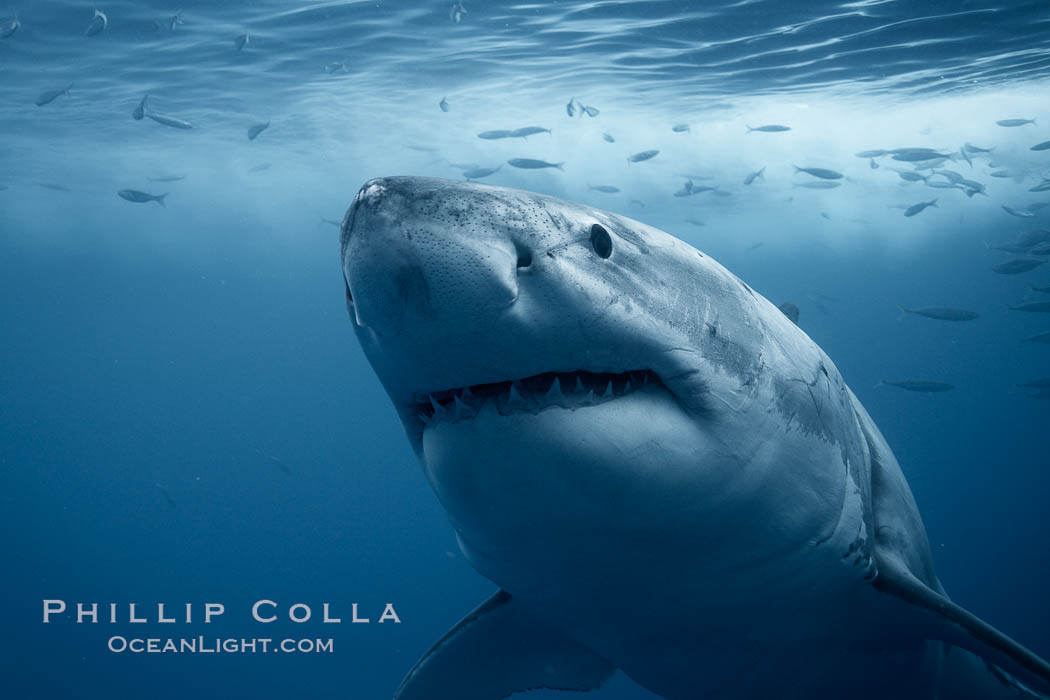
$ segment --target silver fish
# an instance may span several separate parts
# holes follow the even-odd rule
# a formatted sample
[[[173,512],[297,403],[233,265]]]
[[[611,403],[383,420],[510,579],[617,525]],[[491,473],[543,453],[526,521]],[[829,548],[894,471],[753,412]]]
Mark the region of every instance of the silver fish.
[[[929,202],[921,202],[908,207],[904,212],[904,217],[910,217],[915,216],[929,207],[936,207],[936,199]]]
[[[1023,339],[1022,342],[1030,342],[1050,344],[1050,331],[1046,331]]]
[[[1034,218],[1035,214],[1029,211],[1018,210],[1002,204],[1001,208],[1007,213],[1013,216],[1020,218]]]
[[[941,382],[925,380],[908,380],[894,381],[880,380],[879,384],[893,386],[910,391],[930,393],[945,392],[955,388],[952,384]]]
[[[149,95],[147,94],[142,97],[138,106],[133,110],[132,115],[134,120],[143,120],[147,108]]]
[[[247,32],[235,38],[234,43],[235,49],[238,51],[242,51],[250,42],[250,36]]]
[[[19,18],[16,15],[16,17],[0,22],[0,39],[7,39],[17,32],[21,25]]]
[[[335,61],[327,64],[324,67],[325,72],[329,74],[341,73],[345,73],[349,72],[349,69],[345,62],[339,61]]]
[[[907,181],[911,182],[920,181],[926,181],[927,178],[919,173],[911,171],[896,171],[901,179]]]
[[[993,149],[988,149],[976,146],[968,142],[966,142],[963,147],[966,152],[974,154],[977,153],[991,153]]]
[[[677,124],[672,127],[672,131],[676,133],[690,132],[690,128],[689,124]]]
[[[823,168],[801,167],[793,165],[796,173],[805,173],[818,178],[828,180],[843,179],[843,175],[839,172]]]
[[[875,150],[867,150],[856,153],[855,156],[861,158],[874,158],[883,156],[889,153],[889,151],[878,149]]]
[[[169,32],[174,32],[176,26],[184,24],[182,17],[182,11],[178,10],[176,13],[165,18],[164,22]]]
[[[253,173],[257,173],[262,172],[267,170],[271,167],[271,163],[261,163],[251,167],[248,172]]]
[[[492,130],[483,132],[477,134],[477,137],[486,140],[492,140],[512,137],[513,132],[509,130]]]
[[[264,131],[270,126],[271,123],[269,119],[266,123],[260,123],[250,126],[247,130],[247,134],[249,141],[254,140]]]
[[[869,165],[870,169],[877,169],[881,166],[876,162],[874,158],[870,158]]]
[[[791,131],[791,127],[775,124],[770,124],[757,127],[751,127],[746,124],[747,132],[748,133],[756,131],[759,132],[767,132],[771,133]]]
[[[494,168],[485,168],[481,167],[465,169],[463,173],[464,178],[469,180],[487,177],[499,171],[502,166],[498,166]]]
[[[618,187],[606,185],[598,185],[596,186],[588,184],[588,190],[591,190],[609,194],[617,193],[621,191]]]
[[[558,163],[551,163],[542,160],[526,158],[515,158],[506,162],[513,167],[524,169],[532,169],[555,168],[559,170],[563,170],[564,162]]]
[[[439,103],[439,107],[442,112],[449,112],[449,104],[447,100],[447,97],[443,97]]]
[[[193,129],[194,127],[191,123],[172,117],[158,113],[146,112],[145,116],[156,122],[169,127],[185,130]]]
[[[49,104],[62,95],[69,95],[73,85],[72,81],[68,86],[62,89],[50,90],[40,94],[35,101],[36,106],[43,106]]]
[[[131,189],[123,189],[118,191],[117,195],[128,201],[136,203],[145,203],[154,201],[166,208],[165,199],[168,193],[158,195],[154,195],[142,191]]]
[[[590,106],[586,106],[581,104],[582,114],[585,114],[589,117],[595,117],[599,115],[600,111],[599,109]]]
[[[108,19],[104,12],[101,11],[95,7],[93,17],[85,31],[85,36],[92,37],[97,35],[104,31],[108,25]]]
[[[924,307],[911,309],[898,305],[898,307],[903,314],[911,314],[923,316],[931,319],[958,322],[974,320],[979,318],[979,314],[971,311],[949,307]]]
[[[655,150],[647,150],[639,152],[629,156],[627,159],[629,163],[636,163],[646,161],[651,159],[658,155],[661,151],[653,149]]]
[[[1039,184],[1034,187],[1029,189],[1030,192],[1039,192],[1050,191],[1050,179],[1048,179],[1043,181]]]
[[[460,23],[464,15],[468,13],[462,2],[457,2],[452,4],[449,11],[449,17],[452,22],[456,24]]]
[[[683,187],[673,193],[673,196],[678,197],[682,197],[689,196],[694,194],[693,185],[692,181],[687,181],[683,186]]]
[[[1036,124],[1036,119],[1004,119],[996,122],[997,125],[1004,127],[1017,127],[1029,124]]]
[[[1050,149],[1050,141],[1045,141],[1031,147],[1030,150],[1033,151],[1041,151]]]
[[[934,173],[943,177],[949,181],[956,184],[964,182],[965,178],[961,175],[950,170],[934,170]]]
[[[961,147],[959,153],[966,161],[971,168],[973,167],[973,161],[965,147]]]
[[[574,117],[576,112],[575,102],[575,98],[573,96],[566,105],[566,112],[569,117]]]
[[[510,136],[513,137],[527,138],[528,136],[543,133],[551,134],[552,133],[551,129],[535,126],[518,128],[510,132]]]
[[[1050,377],[1046,378],[1043,378],[1023,383],[1019,383],[1014,386],[1021,388],[1050,388]],[[1041,335],[1047,335],[1050,341],[1050,332]]]
[[[607,132],[602,134],[602,139],[609,143],[613,143],[615,142],[615,138]]]
[[[147,177],[147,180],[151,182],[166,183],[184,180],[187,177],[184,175],[162,175],[164,176],[152,177]]]
[[[762,168],[756,171],[749,173],[745,178],[743,182],[744,185],[750,185],[757,179],[762,179],[764,182],[764,175],[765,165]]]

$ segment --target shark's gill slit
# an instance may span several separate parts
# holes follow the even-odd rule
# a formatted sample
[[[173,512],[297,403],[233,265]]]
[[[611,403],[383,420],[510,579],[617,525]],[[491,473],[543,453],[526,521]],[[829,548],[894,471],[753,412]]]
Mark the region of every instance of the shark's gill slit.
[[[426,426],[436,422],[453,422],[473,418],[486,402],[492,401],[500,414],[537,413],[548,408],[557,407],[571,410],[596,405],[619,398],[634,391],[662,389],[664,384],[652,370],[638,370],[619,373],[598,373],[580,370],[572,372],[547,372],[517,380],[473,385],[468,387],[416,394],[417,414]]]

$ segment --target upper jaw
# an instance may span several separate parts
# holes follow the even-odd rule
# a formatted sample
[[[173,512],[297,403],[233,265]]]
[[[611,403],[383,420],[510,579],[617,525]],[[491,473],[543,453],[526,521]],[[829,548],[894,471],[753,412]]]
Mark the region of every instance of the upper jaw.
[[[412,401],[416,417],[424,427],[441,422],[456,422],[473,418],[487,402],[492,402],[499,414],[536,413],[554,407],[571,410],[600,404],[639,390],[664,389],[663,382],[656,373],[647,368],[622,372],[594,372],[583,370],[564,372],[546,372],[518,379],[472,385],[433,392],[415,392]]]

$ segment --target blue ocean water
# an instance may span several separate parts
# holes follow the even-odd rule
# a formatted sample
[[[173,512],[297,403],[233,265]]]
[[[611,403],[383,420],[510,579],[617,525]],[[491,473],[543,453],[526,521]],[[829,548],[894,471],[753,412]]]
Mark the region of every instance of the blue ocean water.
[[[494,588],[470,569],[406,442],[397,417],[352,334],[344,305],[336,226],[362,182],[379,175],[410,174],[462,179],[463,166],[500,169],[482,181],[586,202],[667,230],[713,256],[773,302],[796,302],[802,328],[826,350],[887,437],[917,497],[944,584],[952,598],[1046,658],[1050,653],[1047,429],[1050,403],[1015,385],[1050,376],[1050,346],[1021,340],[1050,330],[1050,317],[1007,307],[1050,298],[1028,286],[1050,286],[1046,264],[1016,275],[991,269],[1018,255],[994,249],[1050,224],[1050,192],[1033,191],[1050,176],[1050,150],[1030,150],[1050,138],[1050,11],[1045,2],[467,2],[181,2],[105,2],[106,27],[90,37],[91,3],[44,1],[0,6],[0,63],[6,79],[0,85],[0,521],[9,552],[0,586],[6,625],[0,648],[12,697],[389,697],[415,659]],[[133,624],[40,622],[42,599],[143,605],[224,602],[228,612],[212,626],[171,624],[172,635],[333,637],[334,654],[137,654],[107,652],[111,635],[139,633]],[[332,607],[344,624],[253,623],[247,610],[258,599]],[[897,307],[955,306],[981,314],[976,321],[955,324],[900,313]],[[949,158],[922,162],[855,156],[859,151],[930,147]],[[877,384],[882,380],[924,379],[952,383],[952,391],[928,395]],[[619,675],[595,698],[652,698]],[[552,130],[525,138],[479,139],[478,132],[536,125]],[[147,93],[149,113],[192,124],[185,130],[132,114]],[[118,197],[128,189],[166,196],[163,206]],[[513,158],[543,159],[562,168],[515,169]],[[844,177],[823,181],[791,166],[832,169]],[[392,601],[402,624],[375,622]],[[903,208],[936,199],[936,206],[906,218]],[[354,601],[372,624],[349,624]],[[629,165],[628,155],[651,149],[660,155]],[[981,186],[936,187],[954,182],[946,170]],[[688,182],[711,191],[674,197]],[[249,141],[248,127],[268,122],[270,127]],[[167,627],[151,622],[149,635],[168,636]],[[748,131],[772,123],[789,131]]]

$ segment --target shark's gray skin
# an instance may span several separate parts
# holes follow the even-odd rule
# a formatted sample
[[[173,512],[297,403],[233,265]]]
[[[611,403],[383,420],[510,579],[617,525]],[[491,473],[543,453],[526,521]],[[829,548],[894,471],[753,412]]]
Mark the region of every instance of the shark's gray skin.
[[[601,210],[522,191],[428,178],[392,177],[366,182],[345,216],[340,238],[348,307],[359,342],[395,405],[427,477],[448,514],[466,560],[502,589],[448,632],[411,670],[395,696],[400,700],[494,700],[532,688],[596,690],[616,669],[667,700],[710,698],[1021,698],[1050,688],[1050,666],[948,600],[936,576],[922,522],[901,470],[881,434],[824,352],[778,309],[715,261],[662,231]]]

